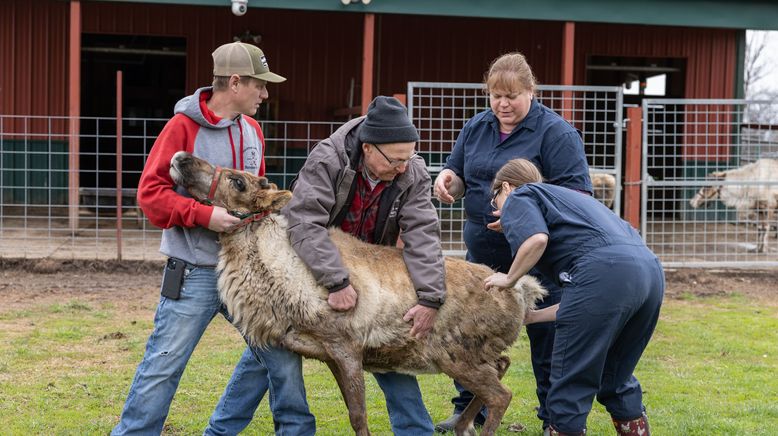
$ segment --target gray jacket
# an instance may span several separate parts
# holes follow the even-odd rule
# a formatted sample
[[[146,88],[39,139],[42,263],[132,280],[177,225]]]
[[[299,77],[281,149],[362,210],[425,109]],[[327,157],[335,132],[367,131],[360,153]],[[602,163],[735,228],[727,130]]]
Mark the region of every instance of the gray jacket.
[[[288,233],[294,250],[312,271],[318,283],[333,292],[349,285],[349,275],[336,248],[328,236],[328,227],[339,226],[350,206],[356,183],[356,165],[362,157],[361,143],[358,139],[358,130],[364,116],[346,123],[328,138],[320,142],[313,148],[297,178],[292,200],[281,212],[288,220]],[[440,231],[437,213],[431,201],[431,180],[422,157],[415,157],[404,171],[382,193],[376,225],[375,242],[382,245],[395,245],[399,235],[404,243],[403,256],[419,299],[419,304],[436,308],[445,301],[444,264],[440,241]]]

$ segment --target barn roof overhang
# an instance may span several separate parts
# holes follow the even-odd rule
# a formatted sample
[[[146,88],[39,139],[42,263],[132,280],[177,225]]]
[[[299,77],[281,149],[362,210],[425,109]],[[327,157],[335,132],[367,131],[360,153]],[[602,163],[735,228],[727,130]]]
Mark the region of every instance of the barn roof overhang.
[[[480,0],[372,0],[366,5],[360,0],[344,5],[341,0],[248,0],[249,8],[263,8],[347,12],[364,12],[380,14],[402,14],[561,21],[635,24],[769,30],[778,30],[778,3],[774,0],[743,0],[735,2],[728,0],[647,0],[640,1],[624,0]],[[107,0],[122,2],[219,6],[230,7],[230,0]]]

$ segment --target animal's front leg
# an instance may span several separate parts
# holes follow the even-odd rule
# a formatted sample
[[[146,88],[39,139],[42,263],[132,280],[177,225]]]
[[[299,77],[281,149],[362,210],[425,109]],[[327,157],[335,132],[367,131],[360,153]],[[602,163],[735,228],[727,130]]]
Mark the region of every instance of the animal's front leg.
[[[330,359],[327,363],[339,386],[349,412],[350,421],[355,434],[359,436],[369,436],[370,434],[367,423],[365,396],[365,386],[363,372],[361,351],[342,344],[324,344]]]
[[[758,225],[758,240],[756,252],[761,253],[765,252],[767,247],[769,230],[769,223],[761,222]]]

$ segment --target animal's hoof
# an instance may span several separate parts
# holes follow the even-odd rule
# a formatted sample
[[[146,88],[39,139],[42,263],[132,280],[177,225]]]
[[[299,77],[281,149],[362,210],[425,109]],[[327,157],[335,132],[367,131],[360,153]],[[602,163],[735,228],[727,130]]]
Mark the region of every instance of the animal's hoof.
[[[454,413],[447,419],[436,424],[434,430],[438,433],[446,433],[454,431],[454,429],[461,415],[460,413]]]
[[[513,423],[509,425],[508,424],[507,431],[512,432],[523,432],[526,430],[526,426],[520,423]]]
[[[477,434],[474,426],[471,424],[470,426],[463,430],[455,429],[455,435],[458,436],[477,436]]]

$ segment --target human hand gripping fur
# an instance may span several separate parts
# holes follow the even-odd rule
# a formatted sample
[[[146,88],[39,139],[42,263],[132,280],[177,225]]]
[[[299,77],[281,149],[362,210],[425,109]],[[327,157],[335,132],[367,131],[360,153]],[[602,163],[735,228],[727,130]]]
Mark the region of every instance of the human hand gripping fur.
[[[214,206],[213,209],[208,226],[208,229],[216,232],[224,232],[231,229],[240,222],[240,219],[228,213],[228,212],[225,208],[218,206]]]
[[[404,315],[403,320],[406,322],[412,322],[411,336],[417,339],[422,339],[432,330],[437,314],[437,309],[418,304],[413,307]]]
[[[353,286],[349,285],[348,286],[338,291],[330,293],[328,297],[328,303],[333,310],[338,311],[347,311],[353,308],[356,304],[357,298],[357,294]]]
[[[501,273],[495,273],[488,277],[484,281],[484,289],[487,290],[494,286],[502,288],[508,288],[512,287],[516,284],[516,280],[511,280],[507,274]]]

